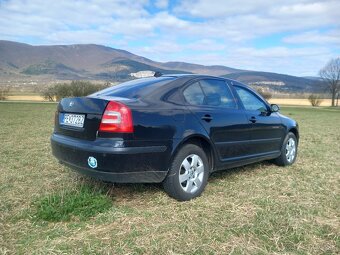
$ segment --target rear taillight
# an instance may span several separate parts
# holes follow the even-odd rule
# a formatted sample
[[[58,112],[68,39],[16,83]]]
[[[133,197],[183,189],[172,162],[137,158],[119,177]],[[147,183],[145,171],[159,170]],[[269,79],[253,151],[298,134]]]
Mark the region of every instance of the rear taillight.
[[[133,131],[133,123],[131,110],[125,105],[121,103],[113,101],[110,101],[107,105],[103,115],[99,129],[99,131],[104,132],[130,133],[134,132]]]

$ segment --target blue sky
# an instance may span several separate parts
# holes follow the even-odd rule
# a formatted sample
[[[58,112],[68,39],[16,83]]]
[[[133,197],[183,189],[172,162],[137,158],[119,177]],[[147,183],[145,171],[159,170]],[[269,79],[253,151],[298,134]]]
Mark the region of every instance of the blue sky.
[[[283,73],[300,76],[317,75],[319,69],[323,67],[329,59],[340,56],[340,0],[256,0],[188,0],[178,1],[158,0],[154,1],[142,0],[125,1],[121,0],[106,1],[102,0],[71,1],[67,0],[50,1],[44,0],[0,0],[0,39],[16,41],[37,45],[94,43],[127,50],[139,55],[158,61],[181,61],[209,65],[224,65],[235,68]]]

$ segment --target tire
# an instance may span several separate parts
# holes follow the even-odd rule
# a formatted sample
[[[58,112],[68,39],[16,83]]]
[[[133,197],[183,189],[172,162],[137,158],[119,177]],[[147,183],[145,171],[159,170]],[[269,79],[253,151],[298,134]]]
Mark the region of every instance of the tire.
[[[285,138],[281,150],[281,155],[273,161],[278,165],[281,166],[287,166],[292,165],[295,161],[297,156],[298,148],[298,144],[296,136],[291,132],[289,132]]]
[[[180,149],[176,155],[171,163],[168,175],[163,182],[164,189],[168,195],[174,198],[179,201],[187,201],[192,199],[201,195],[207,183],[209,172],[209,164],[208,159],[205,153],[202,148],[196,145],[192,144],[186,144]]]

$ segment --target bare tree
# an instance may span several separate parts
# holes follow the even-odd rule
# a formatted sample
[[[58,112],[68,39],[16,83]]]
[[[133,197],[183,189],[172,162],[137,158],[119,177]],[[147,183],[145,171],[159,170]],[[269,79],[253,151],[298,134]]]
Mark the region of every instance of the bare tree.
[[[335,100],[336,96],[340,91],[340,58],[334,58],[336,59],[331,59],[326,65],[326,66],[319,71],[319,74],[322,79],[326,85],[332,96],[332,106],[335,106]]]
[[[317,106],[321,106],[319,105],[321,104],[323,100],[321,99],[319,95],[311,94],[308,98],[309,101],[313,107]]]
[[[55,87],[49,87],[45,89],[41,92],[41,94],[44,98],[46,100],[51,102],[55,101],[56,94],[56,90]]]
[[[0,100],[6,100],[8,96],[10,90],[9,87],[0,87]]]
[[[267,100],[271,99],[272,97],[272,93],[267,89],[262,88],[258,88],[256,89],[259,94],[264,98]]]

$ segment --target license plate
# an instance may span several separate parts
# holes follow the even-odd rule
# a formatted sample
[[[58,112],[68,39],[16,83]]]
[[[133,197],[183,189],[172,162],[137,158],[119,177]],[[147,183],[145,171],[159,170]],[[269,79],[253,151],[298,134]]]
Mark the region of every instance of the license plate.
[[[71,114],[64,114],[61,120],[61,125],[76,127],[83,127],[85,118],[85,115]]]

